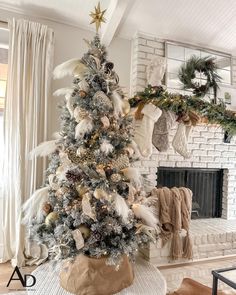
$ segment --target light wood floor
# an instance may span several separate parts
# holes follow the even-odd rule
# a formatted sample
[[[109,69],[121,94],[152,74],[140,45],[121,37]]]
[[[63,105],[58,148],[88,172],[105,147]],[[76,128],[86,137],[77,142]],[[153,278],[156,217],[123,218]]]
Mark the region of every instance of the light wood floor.
[[[9,287],[6,287],[9,280],[12,274],[14,269],[9,262],[1,264],[0,265],[0,294],[8,293],[13,292],[19,292],[24,291],[24,289],[20,281],[11,281]],[[31,267],[24,267],[20,269],[22,275],[25,274],[29,274],[37,267],[35,266]],[[17,276],[15,273],[14,278],[18,277]]]
[[[199,282],[212,288],[212,276],[211,271],[218,269],[232,267],[236,267],[236,256],[214,260],[201,262],[197,262],[183,265],[167,267],[160,267],[159,269],[165,278],[167,283],[168,292],[172,292],[176,290],[181,284],[183,278],[191,278]],[[236,290],[234,290],[228,286],[227,286],[222,282],[219,281],[219,287],[221,290],[231,292],[228,294],[236,294]],[[232,280],[236,282],[236,272],[234,272]]]

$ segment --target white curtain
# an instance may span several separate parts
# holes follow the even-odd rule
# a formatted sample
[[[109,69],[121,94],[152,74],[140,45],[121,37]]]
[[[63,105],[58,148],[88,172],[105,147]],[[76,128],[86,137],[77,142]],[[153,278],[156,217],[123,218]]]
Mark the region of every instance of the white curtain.
[[[3,190],[3,221],[4,243],[3,256],[0,262],[11,260],[13,265],[24,266],[26,261],[26,253],[25,230],[21,223],[21,205],[29,198],[33,191],[41,186],[43,182],[43,173],[45,166],[44,160],[35,160],[31,161],[29,158],[29,152],[41,142],[47,140],[48,114],[48,103],[50,92],[50,85],[53,62],[54,42],[54,34],[52,30],[44,25],[24,20],[18,20],[12,19],[9,23],[10,42],[9,43],[9,61],[8,80],[6,102],[4,118],[4,154],[3,173],[4,177]]]

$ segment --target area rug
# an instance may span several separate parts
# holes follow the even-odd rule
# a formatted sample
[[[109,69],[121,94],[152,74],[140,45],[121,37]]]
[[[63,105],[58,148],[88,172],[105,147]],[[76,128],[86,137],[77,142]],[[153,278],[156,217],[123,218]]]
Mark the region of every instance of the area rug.
[[[119,295],[166,295],[167,289],[166,282],[163,276],[158,269],[146,261],[140,258],[137,258],[134,268],[135,277],[133,285],[122,291],[116,294]],[[48,263],[44,263],[31,273],[36,277],[36,284],[31,288],[35,289],[27,292],[28,295],[69,295],[72,294],[60,287],[58,271],[59,271],[59,266],[54,267]]]
[[[169,295],[212,295],[212,289],[200,283],[189,278],[184,278],[179,289],[172,293],[167,294]],[[229,292],[231,291],[227,292],[218,291],[217,295],[235,295],[236,293],[235,291]]]

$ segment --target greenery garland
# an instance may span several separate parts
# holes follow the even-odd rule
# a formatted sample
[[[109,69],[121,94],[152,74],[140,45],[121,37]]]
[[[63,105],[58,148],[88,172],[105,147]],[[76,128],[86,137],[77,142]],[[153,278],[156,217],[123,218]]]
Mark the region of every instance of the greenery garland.
[[[203,97],[208,93],[211,88],[213,89],[214,97],[214,102],[216,103],[218,84],[221,80],[221,77],[217,73],[217,66],[215,62],[215,58],[210,57],[206,57],[202,58],[193,55],[186,63],[181,66],[178,77],[183,84],[185,89],[193,89],[193,94],[199,97]],[[200,83],[192,81],[196,78],[196,72],[203,73],[206,77],[206,84],[202,85]]]
[[[192,111],[201,116],[207,118],[209,123],[215,123],[220,125],[224,131],[228,132],[229,135],[236,135],[236,117],[234,112],[226,109],[225,104],[221,103],[217,104],[213,104],[195,96],[190,96],[170,93],[164,89],[160,86],[154,86],[148,85],[143,92],[139,92],[139,93],[129,100],[131,107],[143,106],[148,103],[152,103],[162,109],[173,111],[180,118]]]

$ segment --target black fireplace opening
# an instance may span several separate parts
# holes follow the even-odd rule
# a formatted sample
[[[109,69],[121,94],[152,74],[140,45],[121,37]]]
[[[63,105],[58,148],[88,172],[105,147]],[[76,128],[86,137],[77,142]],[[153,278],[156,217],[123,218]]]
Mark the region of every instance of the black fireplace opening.
[[[192,190],[193,194],[192,211],[192,219],[201,218],[216,218],[221,217],[222,211],[222,199],[223,177],[223,169],[213,169],[191,168],[175,168],[159,167],[157,174],[157,187],[166,187],[170,188],[175,187],[186,187]]]

